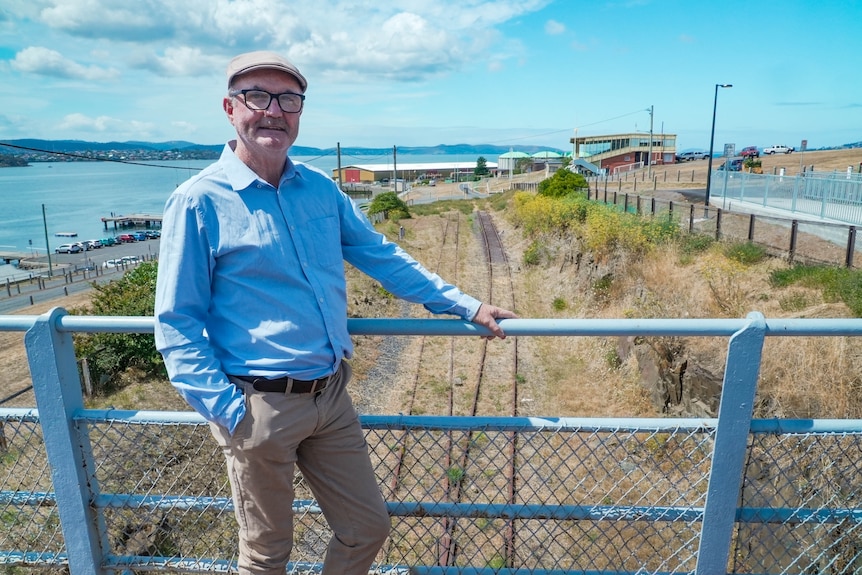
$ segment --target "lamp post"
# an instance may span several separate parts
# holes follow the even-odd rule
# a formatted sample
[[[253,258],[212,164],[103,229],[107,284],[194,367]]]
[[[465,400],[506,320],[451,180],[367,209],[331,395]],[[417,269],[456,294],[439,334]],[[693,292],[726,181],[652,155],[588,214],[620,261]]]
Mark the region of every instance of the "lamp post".
[[[708,160],[708,167],[706,183],[705,202],[705,208],[708,209],[710,200],[710,188],[714,146],[714,137],[716,117],[717,101],[718,88],[731,88],[732,84],[716,84],[715,87],[714,103],[710,141],[710,144]]]

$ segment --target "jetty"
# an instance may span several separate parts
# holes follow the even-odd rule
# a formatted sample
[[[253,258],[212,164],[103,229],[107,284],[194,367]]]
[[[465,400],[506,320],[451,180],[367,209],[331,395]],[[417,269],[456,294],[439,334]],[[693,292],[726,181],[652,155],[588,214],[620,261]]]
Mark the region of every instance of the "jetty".
[[[0,258],[5,264],[9,264],[16,261],[19,262],[23,259],[33,257],[31,253],[8,251],[0,251]]]
[[[111,214],[111,216],[101,218],[105,230],[109,230],[109,224],[113,223],[113,229],[116,230],[120,228],[134,227],[161,228],[163,214],[139,214],[117,215]]]

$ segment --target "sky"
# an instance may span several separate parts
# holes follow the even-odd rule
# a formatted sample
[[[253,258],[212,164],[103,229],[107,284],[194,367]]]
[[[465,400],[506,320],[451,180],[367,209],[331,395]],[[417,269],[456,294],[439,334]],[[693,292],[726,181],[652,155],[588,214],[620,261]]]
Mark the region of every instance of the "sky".
[[[297,145],[323,148],[417,146],[466,144],[525,145],[571,150],[571,137],[634,132],[677,134],[677,150],[708,149],[715,109],[714,147],[784,144],[813,149],[862,141],[862,0],[711,1],[643,0],[75,0],[1,0],[0,17],[0,140],[25,138],[157,142],[181,140],[202,144],[222,144],[235,135],[222,110],[227,62],[237,53],[263,49],[281,52],[295,63],[310,82]]]

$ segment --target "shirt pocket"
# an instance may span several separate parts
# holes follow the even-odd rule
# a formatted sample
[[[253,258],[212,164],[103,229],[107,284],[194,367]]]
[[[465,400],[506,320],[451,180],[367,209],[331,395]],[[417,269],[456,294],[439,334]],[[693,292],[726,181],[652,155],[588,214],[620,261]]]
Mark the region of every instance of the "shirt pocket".
[[[308,235],[304,237],[305,244],[312,261],[322,268],[329,268],[343,265],[343,257],[341,248],[340,229],[337,217],[330,216],[322,218],[314,219],[307,222]]]

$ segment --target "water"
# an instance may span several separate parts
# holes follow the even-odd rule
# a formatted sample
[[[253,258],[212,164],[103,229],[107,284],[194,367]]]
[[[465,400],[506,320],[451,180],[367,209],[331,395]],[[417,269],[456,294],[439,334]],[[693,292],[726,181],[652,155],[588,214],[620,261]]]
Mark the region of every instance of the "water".
[[[76,162],[34,163],[27,167],[0,168],[0,250],[41,255],[61,244],[116,235],[112,223],[106,231],[101,218],[136,213],[161,214],[168,196],[181,183],[212,161],[141,162],[149,165],[126,164],[113,162]],[[398,155],[398,163],[475,161],[476,157],[463,155]],[[341,165],[378,163],[391,165],[392,153],[378,156],[342,156]],[[337,155],[298,158],[330,174],[338,167]],[[78,236],[71,238],[54,236],[59,232],[75,232]],[[0,262],[0,278],[9,269]]]

